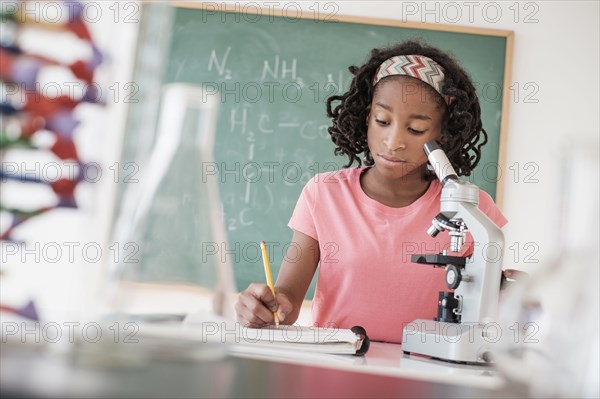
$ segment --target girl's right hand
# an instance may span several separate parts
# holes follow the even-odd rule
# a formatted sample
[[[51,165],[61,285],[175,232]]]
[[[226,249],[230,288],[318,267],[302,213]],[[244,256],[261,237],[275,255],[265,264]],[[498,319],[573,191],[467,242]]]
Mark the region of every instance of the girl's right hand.
[[[291,301],[284,293],[276,292],[277,300],[276,302],[270,289],[267,284],[256,283],[252,283],[248,288],[239,294],[235,307],[238,322],[245,327],[258,328],[275,323],[273,312],[277,312],[278,319],[280,323],[284,322],[286,316],[292,312],[293,308]]]

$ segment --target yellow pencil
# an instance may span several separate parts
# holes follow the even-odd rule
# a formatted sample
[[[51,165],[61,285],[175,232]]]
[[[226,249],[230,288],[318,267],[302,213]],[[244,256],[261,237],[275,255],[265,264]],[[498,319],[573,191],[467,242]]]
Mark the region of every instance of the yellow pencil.
[[[264,267],[267,284],[269,287],[276,301],[276,296],[270,268],[270,264],[266,247],[265,242],[261,240],[261,245],[260,243],[262,254]],[[279,321],[277,316],[277,312],[273,312],[274,319],[276,327],[279,326]]]

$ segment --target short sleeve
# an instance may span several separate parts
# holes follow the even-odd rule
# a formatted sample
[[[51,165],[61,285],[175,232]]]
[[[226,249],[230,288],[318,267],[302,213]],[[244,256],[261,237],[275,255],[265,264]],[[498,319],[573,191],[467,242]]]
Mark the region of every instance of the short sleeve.
[[[314,215],[316,199],[316,190],[317,182],[312,178],[304,187],[298,200],[291,218],[288,225],[291,229],[298,231],[309,236],[318,241],[318,238]]]
[[[491,197],[486,191],[480,190],[479,201],[479,207],[498,227],[502,228],[508,222],[507,220],[498,208]]]

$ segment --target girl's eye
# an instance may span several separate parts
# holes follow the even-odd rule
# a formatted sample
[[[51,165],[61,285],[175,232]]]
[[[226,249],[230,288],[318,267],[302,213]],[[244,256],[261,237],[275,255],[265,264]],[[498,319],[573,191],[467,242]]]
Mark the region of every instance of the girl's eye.
[[[374,119],[376,120],[376,124],[377,123],[380,125],[385,126],[389,125],[389,122],[383,121],[384,120]]]
[[[417,130],[409,127],[408,130],[412,132],[414,134],[418,134],[416,135],[422,134],[426,131],[422,130]]]

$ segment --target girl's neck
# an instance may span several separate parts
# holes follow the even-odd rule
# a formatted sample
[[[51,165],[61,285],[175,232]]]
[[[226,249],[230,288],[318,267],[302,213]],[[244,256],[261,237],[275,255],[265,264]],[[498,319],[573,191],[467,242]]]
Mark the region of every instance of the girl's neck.
[[[423,167],[415,170],[408,175],[398,179],[391,179],[379,173],[375,166],[365,169],[360,178],[361,187],[367,196],[387,206],[395,208],[405,207],[411,204],[423,195],[429,187],[430,181],[425,178],[426,170],[426,164]]]

